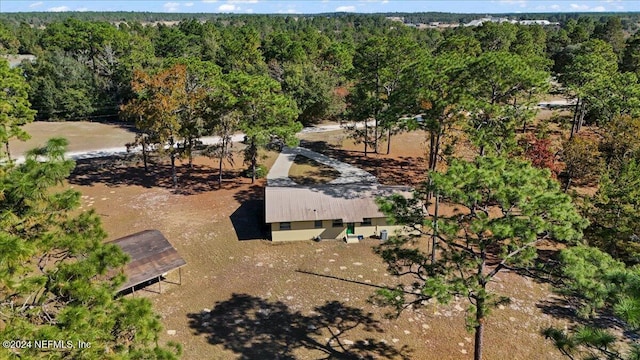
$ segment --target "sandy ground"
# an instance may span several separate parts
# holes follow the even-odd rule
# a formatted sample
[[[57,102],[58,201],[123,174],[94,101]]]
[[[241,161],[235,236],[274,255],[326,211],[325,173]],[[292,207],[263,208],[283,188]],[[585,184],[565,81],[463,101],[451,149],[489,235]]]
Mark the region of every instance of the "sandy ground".
[[[154,164],[146,174],[140,162],[105,159],[81,160],[68,183],[83,194],[82,210],[93,209],[101,216],[110,240],[146,229],[160,229],[188,263],[182,270],[182,284],[177,286],[178,272],[170,273],[160,295],[156,284],[134,294],[150,298],[161,317],[164,328],[160,342],[175,341],[183,345],[185,359],[310,359],[339,358],[472,359],[473,335],[465,330],[464,311],[466,304],[462,301],[407,310],[396,319],[386,318],[388,310],[373,305],[368,300],[378,287],[396,283],[372,249],[378,242],[368,239],[358,244],[345,244],[339,241],[307,242],[276,244],[269,242],[263,224],[263,179],[252,185],[249,179],[239,177],[242,161],[238,155],[234,166],[225,165],[225,180],[221,189],[217,185],[217,164],[210,159],[197,158],[192,169],[181,163],[179,167],[180,189],[172,190],[167,163]],[[491,285],[499,294],[512,297],[511,304],[494,310],[486,324],[485,359],[564,359],[538,332],[549,325],[564,326],[566,310],[558,303],[545,284],[505,271]],[[351,143],[341,131],[321,133],[309,131],[301,135],[305,146],[375,174],[385,184],[414,184],[424,179],[426,135],[419,131],[393,137],[390,155],[362,155],[362,146]],[[49,136],[66,136],[70,141],[70,150],[77,151],[119,146],[133,138],[133,132],[119,126],[90,123],[35,123],[26,127],[34,135],[31,143],[11,145],[14,153],[41,143]],[[278,154],[268,152],[260,161],[270,167]]]
[[[47,139],[54,137],[65,137],[69,142],[68,151],[83,151],[124,146],[125,144],[134,140],[135,136],[133,129],[125,124],[105,124],[93,122],[81,121],[75,122],[35,122],[28,124],[23,127],[32,137],[25,142],[13,140],[10,144],[12,155],[16,156],[24,154],[27,150],[44,145]]]
[[[182,285],[164,283],[160,295],[155,284],[134,295],[148,297],[161,317],[164,328],[160,341],[176,341],[184,346],[184,359],[308,359],[339,358],[472,359],[473,335],[465,330],[464,311],[466,304],[462,301],[407,310],[394,320],[384,317],[388,310],[372,305],[368,300],[378,286],[394,285],[395,281],[372,250],[377,243],[374,239],[351,245],[333,241],[275,244],[263,239],[268,235],[262,225],[264,179],[251,186],[250,180],[238,177],[242,162],[238,157],[220,190],[215,183],[215,162],[199,157],[190,172],[183,163],[180,167],[180,192],[170,189],[167,166],[153,166],[151,174],[145,174],[141,164],[90,160],[79,161],[77,173],[68,182],[83,194],[83,210],[93,208],[101,215],[110,240],[145,229],[160,229],[188,262],[182,271]],[[552,324],[563,327],[566,321],[555,315],[561,311],[547,285],[510,273],[502,273],[492,286],[498,293],[512,297],[512,303],[494,311],[487,322],[485,344],[486,359],[562,359],[559,353],[539,333],[541,329]],[[391,155],[375,155],[365,159],[358,151],[359,147],[346,141],[341,131],[324,134],[305,134],[306,140],[319,147],[325,146],[324,153],[369,170],[385,165],[378,171],[387,183],[421,176],[421,171],[411,169],[423,163],[424,135],[418,132],[399,136],[393,140]],[[278,154],[270,153],[261,161],[269,167]],[[166,280],[178,282],[178,272],[172,272]]]
[[[463,302],[442,306],[431,305],[423,309],[406,311],[396,320],[383,317],[387,311],[366,302],[378,286],[392,285],[394,281],[372,251],[374,240],[348,245],[338,241],[274,244],[264,240],[240,240],[250,227],[256,227],[259,215],[243,208],[245,194],[252,194],[255,190],[247,183],[234,188],[181,196],[166,189],[97,184],[89,188],[77,186],[85,195],[85,208],[94,208],[101,216],[111,239],[149,228],[160,229],[188,262],[182,271],[182,285],[163,284],[163,294],[152,293],[158,289],[153,285],[135,295],[149,297],[163,319],[162,341],[174,340],[184,345],[184,359],[234,359],[239,358],[270,359],[289,354],[296,359],[320,359],[331,351],[356,354],[372,354],[379,358],[399,358],[402,353],[411,359],[471,359],[473,335],[465,331]],[[551,324],[558,324],[558,320],[546,313],[539,300],[551,300],[547,286],[509,273],[503,273],[493,286],[503,294],[512,296],[512,304],[494,311],[487,325],[486,352],[488,359],[560,359],[559,354],[539,334],[540,329]],[[366,340],[375,346],[369,351],[356,349],[345,351],[338,347],[337,340],[349,349],[356,342]],[[344,327],[335,342],[330,342],[330,332]],[[168,281],[178,281],[176,272],[169,274]],[[517,351],[510,344],[518,342]]]

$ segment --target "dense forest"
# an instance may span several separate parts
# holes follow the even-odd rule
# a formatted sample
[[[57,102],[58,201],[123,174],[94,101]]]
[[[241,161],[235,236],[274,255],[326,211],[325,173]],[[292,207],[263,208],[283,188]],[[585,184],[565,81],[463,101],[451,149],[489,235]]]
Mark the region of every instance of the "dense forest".
[[[330,120],[344,122],[351,137],[364,148],[363,155],[391,152],[394,134],[422,129],[427,135],[428,178],[417,194],[424,201],[458,204],[470,210],[465,216],[429,220],[405,199],[381,200],[381,207],[396,222],[414,226],[440,244],[440,260],[408,247],[410,238],[389,242],[379,253],[396,274],[415,264],[417,294],[444,302],[461,294],[469,298],[470,327],[476,332],[476,359],[481,359],[483,325],[490,309],[507,301],[489,292],[485,286],[502,268],[521,269],[549,278],[586,319],[610,312],[625,322],[627,340],[636,336],[640,317],[640,95],[640,33],[634,32],[638,14],[581,16],[573,14],[516,15],[562,22],[550,27],[489,23],[476,27],[420,29],[389,20],[384,15],[405,17],[405,22],[462,22],[473,19],[471,15],[409,14],[282,16],[240,16],[133,13],[0,13],[0,54],[33,54],[37,58],[13,68],[1,60],[0,139],[4,145],[0,183],[0,333],[6,338],[85,331],[71,314],[81,312],[89,321],[94,339],[125,358],[172,358],[175,353],[153,345],[158,325],[146,301],[110,298],[120,278],[103,281],[106,269],[124,264],[122,253],[99,244],[104,235],[93,215],[73,217],[78,193],[49,191],[69,173],[72,164],[63,159],[64,141],[58,139],[28,155],[26,164],[12,163],[8,140],[27,137],[19,127],[29,121],[117,120],[135,123],[139,131],[135,143],[145,156],[153,151],[171,160],[173,185],[178,186],[174,161],[193,157],[201,136],[218,135],[223,141],[204,152],[220,161],[220,182],[223,162],[230,156],[230,136],[238,131],[246,134],[244,156],[252,177],[260,176],[259,151],[274,144],[294,144],[302,126]],[[548,328],[544,333],[566,355],[616,359],[639,358],[640,348],[616,348],[618,339],[605,329],[585,327],[570,331]],[[549,120],[536,121],[536,104],[550,94],[568,99],[568,105]],[[535,247],[542,239],[566,244],[551,267],[536,261]],[[381,302],[403,308],[408,300],[402,290],[378,293]],[[456,152],[461,142],[473,150],[474,159],[464,158]],[[503,217],[491,218],[489,209],[499,209]],[[50,159],[49,164],[37,162],[37,157]],[[176,24],[150,23],[177,20]],[[575,190],[591,187],[594,193]]]
[[[188,20],[194,19],[200,21],[214,21],[218,19],[227,19],[231,18],[248,19],[255,18],[255,15],[245,15],[202,13],[164,13],[142,12],[27,12],[23,13],[0,13],[0,20],[8,21],[16,23],[26,23],[33,26],[40,26],[72,17],[85,21],[124,22],[166,22]],[[517,20],[532,19],[546,20],[563,23],[571,19],[577,19],[584,16],[603,23],[609,17],[620,17],[623,24],[637,24],[640,19],[640,14],[631,12],[627,13],[576,12],[574,13],[515,13],[493,14],[493,16]],[[486,14],[428,12],[420,13],[396,13],[381,13],[365,15],[371,16],[403,18],[405,23],[423,23],[438,22],[456,24],[463,24],[488,15]],[[348,13],[323,13],[319,14],[300,14],[292,15],[270,14],[269,17],[279,17],[312,18],[316,17],[333,18],[349,17],[355,15]]]

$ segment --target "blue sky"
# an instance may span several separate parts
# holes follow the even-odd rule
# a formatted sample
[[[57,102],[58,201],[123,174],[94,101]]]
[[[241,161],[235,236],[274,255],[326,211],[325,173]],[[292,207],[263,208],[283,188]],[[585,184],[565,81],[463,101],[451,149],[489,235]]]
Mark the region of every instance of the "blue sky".
[[[640,0],[602,0],[598,1],[564,0],[505,0],[483,1],[468,0],[464,1],[454,0],[449,1],[433,0],[367,0],[345,1],[325,0],[291,1],[269,0],[174,0],[158,1],[154,0],[136,1],[99,1],[13,0],[0,0],[0,12],[53,11],[138,11],[163,12],[245,13],[302,13],[306,14],[330,12],[356,12],[361,13],[384,12],[426,12],[431,11],[465,13],[488,13],[545,12],[628,11],[640,11]]]

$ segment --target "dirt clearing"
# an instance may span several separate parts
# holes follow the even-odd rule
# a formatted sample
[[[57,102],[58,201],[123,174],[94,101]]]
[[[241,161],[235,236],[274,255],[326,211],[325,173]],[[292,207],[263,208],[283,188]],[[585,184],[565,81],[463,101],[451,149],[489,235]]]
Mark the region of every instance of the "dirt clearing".
[[[99,163],[97,159],[82,161],[69,183],[83,193],[83,210],[93,208],[101,215],[110,240],[145,229],[158,229],[165,235],[187,262],[182,272],[182,285],[163,284],[163,294],[157,294],[154,286],[135,294],[149,298],[160,315],[164,326],[160,341],[177,341],[184,346],[184,359],[259,359],[294,358],[298,359],[347,358],[360,355],[374,358],[439,359],[472,359],[473,335],[465,330],[464,311],[467,304],[462,301],[407,310],[397,319],[385,318],[386,311],[367,302],[378,286],[392,286],[395,282],[372,249],[378,242],[369,238],[358,244],[346,244],[340,241],[304,242],[277,244],[264,240],[268,233],[264,226],[263,179],[252,185],[249,180],[239,177],[242,161],[238,157],[235,167],[230,168],[222,189],[217,189],[215,161],[198,157],[190,173],[186,164],[180,164],[179,177],[184,189],[178,192],[171,190],[167,165],[155,166],[150,174],[145,174],[141,164]],[[492,285],[500,294],[512,297],[512,303],[492,312],[486,328],[486,359],[562,359],[559,352],[538,333],[542,328],[552,325],[563,327],[565,323],[551,315],[553,306],[543,307],[540,303],[555,304],[548,286],[506,271]],[[343,158],[368,170],[380,166],[379,172],[390,174],[388,180],[408,178],[408,173],[420,175],[415,168],[423,163],[421,137],[416,132],[395,137],[392,154],[363,160],[355,145],[334,147],[331,142],[340,140],[342,135],[337,133],[330,136],[323,135],[327,155],[344,154]],[[261,161],[268,166],[275,160],[276,154],[271,152]],[[177,271],[168,275],[168,281],[177,281]]]

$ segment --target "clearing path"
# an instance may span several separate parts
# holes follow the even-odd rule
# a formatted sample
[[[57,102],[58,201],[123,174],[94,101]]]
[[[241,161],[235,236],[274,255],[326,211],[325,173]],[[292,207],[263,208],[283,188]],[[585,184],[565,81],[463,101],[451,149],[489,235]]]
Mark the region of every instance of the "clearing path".
[[[377,184],[377,180],[375,176],[359,168],[331,158],[322,154],[300,147],[291,148],[285,147],[276,160],[267,176],[267,182],[269,186],[299,186],[289,176],[289,170],[293,164],[294,160],[297,155],[305,156],[322,164],[332,167],[340,173],[339,177],[329,182],[329,184],[345,184],[358,183]]]
[[[66,157],[76,160],[125,155],[130,151],[137,152],[141,151],[140,147],[133,148],[128,151],[127,146],[116,146],[100,148],[96,148],[93,144],[99,140],[95,140],[95,134],[102,134],[107,130],[100,128],[96,131],[94,127],[99,127],[105,125],[93,123],[86,123],[82,122],[78,123],[66,122],[68,123],[51,123],[46,125],[49,127],[61,128],[60,131],[64,133],[72,133],[77,128],[87,127],[86,133],[72,135],[80,139],[73,142],[79,143],[74,151],[70,151],[66,153]],[[300,133],[311,133],[333,131],[342,129],[344,127],[339,124],[324,124],[322,125],[312,126],[303,128]],[[221,140],[219,136],[209,136],[200,138],[203,145],[214,145],[220,143]],[[133,135],[128,135],[124,131],[120,131],[113,136],[121,136],[115,143],[125,143],[133,140]],[[42,144],[30,144],[26,147],[16,143],[19,147],[15,153],[20,154],[33,147]],[[231,142],[242,142],[245,136],[243,133],[231,135]],[[31,132],[37,131],[42,132],[47,132],[47,128],[39,129],[26,129]],[[19,156],[15,158],[17,163],[21,163],[25,160],[24,156]],[[88,136],[90,138],[83,142],[81,139]],[[112,139],[108,144],[112,144],[114,140]],[[69,135],[64,135],[64,137],[69,137]],[[125,134],[124,136],[120,132]]]

